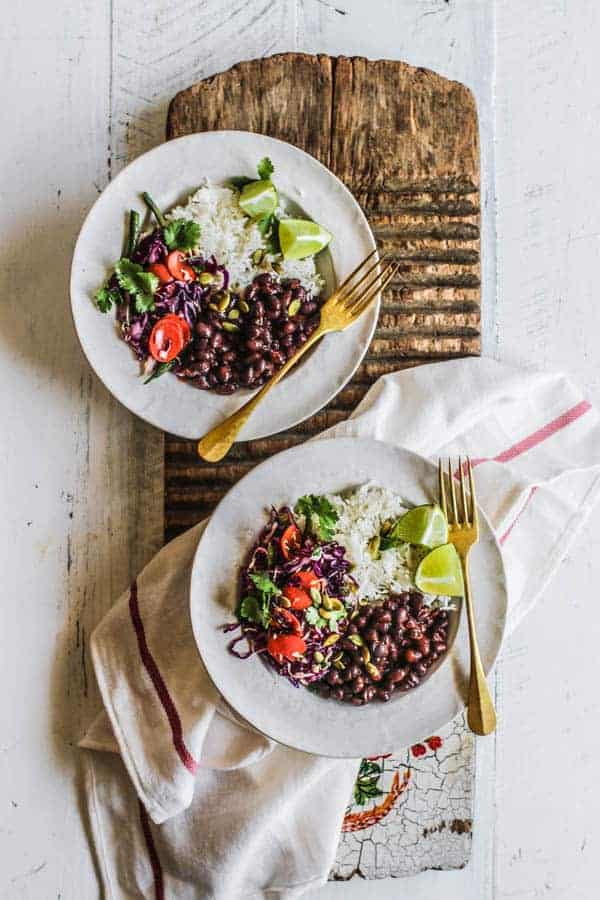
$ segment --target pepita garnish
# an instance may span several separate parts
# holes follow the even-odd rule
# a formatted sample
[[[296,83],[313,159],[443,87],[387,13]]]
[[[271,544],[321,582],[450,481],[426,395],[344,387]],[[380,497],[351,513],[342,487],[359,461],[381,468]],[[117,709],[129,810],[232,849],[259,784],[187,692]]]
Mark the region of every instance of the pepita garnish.
[[[332,610],[329,610],[322,606],[320,606],[318,612],[319,610],[319,615],[323,618],[327,620],[331,619],[334,614]]]
[[[210,309],[216,312],[219,312],[219,307],[214,303],[209,303],[208,306]]]
[[[320,606],[322,601],[320,592],[316,588],[312,587],[310,589],[310,595],[314,605]]]
[[[283,596],[281,596],[278,601],[280,606],[287,609],[291,608],[291,602],[287,597]]]
[[[345,667],[344,663],[340,660],[336,660],[333,664],[336,669],[341,670],[345,669]]]
[[[313,655],[314,660],[318,663],[322,663],[323,662],[325,658],[323,654],[319,651],[315,651]]]
[[[380,549],[380,544],[381,540],[379,535],[375,535],[368,541],[368,549],[371,556],[373,560],[379,559],[380,555],[379,551]]]
[[[287,312],[290,317],[296,316],[300,309],[301,305],[301,301],[296,298],[291,301],[288,307]]]
[[[228,316],[229,319],[237,319],[239,318],[240,314],[239,310],[234,308],[229,311]]]
[[[223,323],[223,329],[231,333],[235,333],[240,331],[239,327],[232,322],[226,321],[224,322]]]
[[[230,301],[230,297],[228,293],[223,293],[220,297],[218,304],[218,311],[223,312],[228,308]]]
[[[213,283],[215,280],[215,276],[208,272],[202,272],[198,279],[201,285],[206,286]]]
[[[357,634],[351,634],[353,635],[349,635],[349,639],[355,646],[360,647],[364,646],[364,642],[361,636]]]
[[[332,598],[330,598],[325,592],[322,597],[322,605],[326,608],[324,609],[330,610],[334,608],[332,604]]]
[[[381,674],[379,670],[376,666],[369,662],[365,664],[366,671],[374,680],[378,680]]]
[[[259,265],[262,261],[264,257],[264,251],[259,248],[253,252],[252,257],[252,261],[255,265]]]
[[[340,638],[340,634],[334,633],[328,636],[323,643],[323,647],[328,647],[336,643]]]
[[[241,299],[238,301],[238,305],[241,311],[245,314],[247,314],[250,310],[250,306],[245,300]]]
[[[361,649],[361,654],[364,662],[366,663],[370,663],[371,657],[368,647],[364,646]]]

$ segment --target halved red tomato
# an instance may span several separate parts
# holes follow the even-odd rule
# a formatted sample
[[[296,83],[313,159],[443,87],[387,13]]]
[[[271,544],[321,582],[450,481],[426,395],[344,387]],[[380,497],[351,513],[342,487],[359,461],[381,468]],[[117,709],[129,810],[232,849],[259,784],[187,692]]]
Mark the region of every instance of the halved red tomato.
[[[176,250],[168,254],[166,258],[166,267],[175,280],[187,282],[191,282],[195,280],[196,276],[192,267],[185,262],[185,256],[182,251]]]
[[[158,277],[161,284],[166,284],[171,282],[174,280],[172,276],[167,268],[164,264],[159,262],[149,265],[149,271]]]
[[[300,610],[308,608],[313,603],[309,595],[304,589],[294,585],[287,585],[283,590],[283,594],[291,603],[291,609]]]
[[[294,635],[276,635],[269,638],[267,645],[267,650],[272,657],[280,664],[285,660],[292,661],[297,658],[303,656],[306,650],[306,644],[302,637]]]
[[[176,314],[170,314],[160,319],[154,326],[150,335],[149,344],[149,349],[153,358],[161,363],[169,362],[176,358],[190,339],[191,335],[190,327],[186,321]]]
[[[311,570],[297,572],[294,577],[298,580],[300,584],[304,589],[309,591],[311,588],[320,589],[320,578]]]
[[[289,610],[282,607],[275,607],[273,611],[277,613],[286,624],[297,636],[302,636],[302,628],[300,623],[296,617]]]
[[[289,559],[291,555],[299,549],[301,544],[301,533],[297,527],[293,524],[290,524],[284,531],[280,539],[280,545],[282,553],[285,559]]]

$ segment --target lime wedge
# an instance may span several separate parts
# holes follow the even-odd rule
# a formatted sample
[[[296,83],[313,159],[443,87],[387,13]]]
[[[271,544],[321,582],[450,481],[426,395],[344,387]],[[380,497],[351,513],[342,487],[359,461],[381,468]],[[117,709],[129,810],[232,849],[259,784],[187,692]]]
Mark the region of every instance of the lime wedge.
[[[423,505],[414,508],[405,513],[395,524],[392,529],[390,535],[394,539],[433,548],[446,543],[448,539],[448,530],[446,518],[440,507],[436,505]]]
[[[245,185],[241,191],[239,199],[239,204],[242,210],[251,218],[261,218],[272,214],[278,206],[278,196],[276,188],[271,181],[265,180],[258,180]]]
[[[415,584],[418,589],[425,593],[455,597],[464,596],[464,587],[461,562],[453,544],[445,544],[434,549],[424,557],[417,569],[415,575]]]
[[[285,259],[296,260],[303,259],[317,253],[326,247],[332,239],[332,235],[317,223],[307,220],[289,218],[280,220],[278,233],[282,253]]]

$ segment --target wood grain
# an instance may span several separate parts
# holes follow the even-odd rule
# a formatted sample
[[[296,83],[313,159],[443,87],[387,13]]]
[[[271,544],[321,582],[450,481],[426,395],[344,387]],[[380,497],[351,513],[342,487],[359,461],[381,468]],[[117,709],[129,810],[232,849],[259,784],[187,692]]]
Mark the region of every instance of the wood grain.
[[[208,515],[225,491],[257,462],[347,417],[379,375],[424,362],[480,353],[479,143],[476,107],[471,93],[464,85],[397,61],[289,53],[242,63],[179,93],[170,104],[167,128],[168,139],[203,130],[232,128],[264,133],[291,142],[315,156],[347,184],[365,210],[381,250],[400,261],[399,275],[384,296],[380,320],[369,351],[351,383],[323,410],[290,432],[236,446],[226,461],[217,466],[204,464],[197,458],[194,443],[167,436],[165,448],[165,534],[168,539]]]

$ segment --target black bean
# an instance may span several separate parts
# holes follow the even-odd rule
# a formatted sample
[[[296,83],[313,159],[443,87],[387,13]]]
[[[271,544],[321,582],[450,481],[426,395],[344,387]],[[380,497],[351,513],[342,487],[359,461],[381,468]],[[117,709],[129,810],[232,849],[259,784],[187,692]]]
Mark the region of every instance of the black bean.
[[[422,637],[418,642],[417,646],[419,651],[421,652],[423,656],[428,656],[430,652],[431,647],[430,642],[426,637]]]
[[[376,689],[368,684],[363,690],[363,696],[365,703],[369,703],[375,697],[376,693]]]
[[[331,691],[331,697],[335,699],[340,701],[344,699],[344,691],[341,687],[337,687]]]
[[[373,650],[373,655],[375,659],[380,659],[386,655],[386,648],[381,644],[376,644]]]
[[[363,673],[361,667],[357,664],[353,664],[349,670],[352,678],[355,679],[362,676]]]
[[[331,669],[326,676],[328,684],[332,686],[335,686],[340,684],[342,680],[340,674],[337,669]]]
[[[377,697],[384,702],[388,702],[391,698],[391,692],[385,688],[381,688],[377,690]]]
[[[201,320],[196,322],[195,329],[196,333],[200,336],[206,338],[210,337],[212,333],[212,329],[209,324]]]
[[[365,702],[363,697],[361,696],[353,696],[351,699],[352,704],[356,706],[359,706],[364,705]]]
[[[404,653],[404,658],[407,663],[411,665],[420,661],[422,654],[418,651],[411,648],[407,648]]]
[[[364,636],[366,640],[373,643],[379,641],[379,633],[375,628],[371,628],[366,632]]]
[[[355,694],[362,693],[365,686],[365,682],[362,677],[358,677],[353,679],[352,683],[352,687]]]
[[[219,380],[222,384],[227,384],[231,379],[231,369],[226,365],[221,365],[217,370],[217,376]]]

